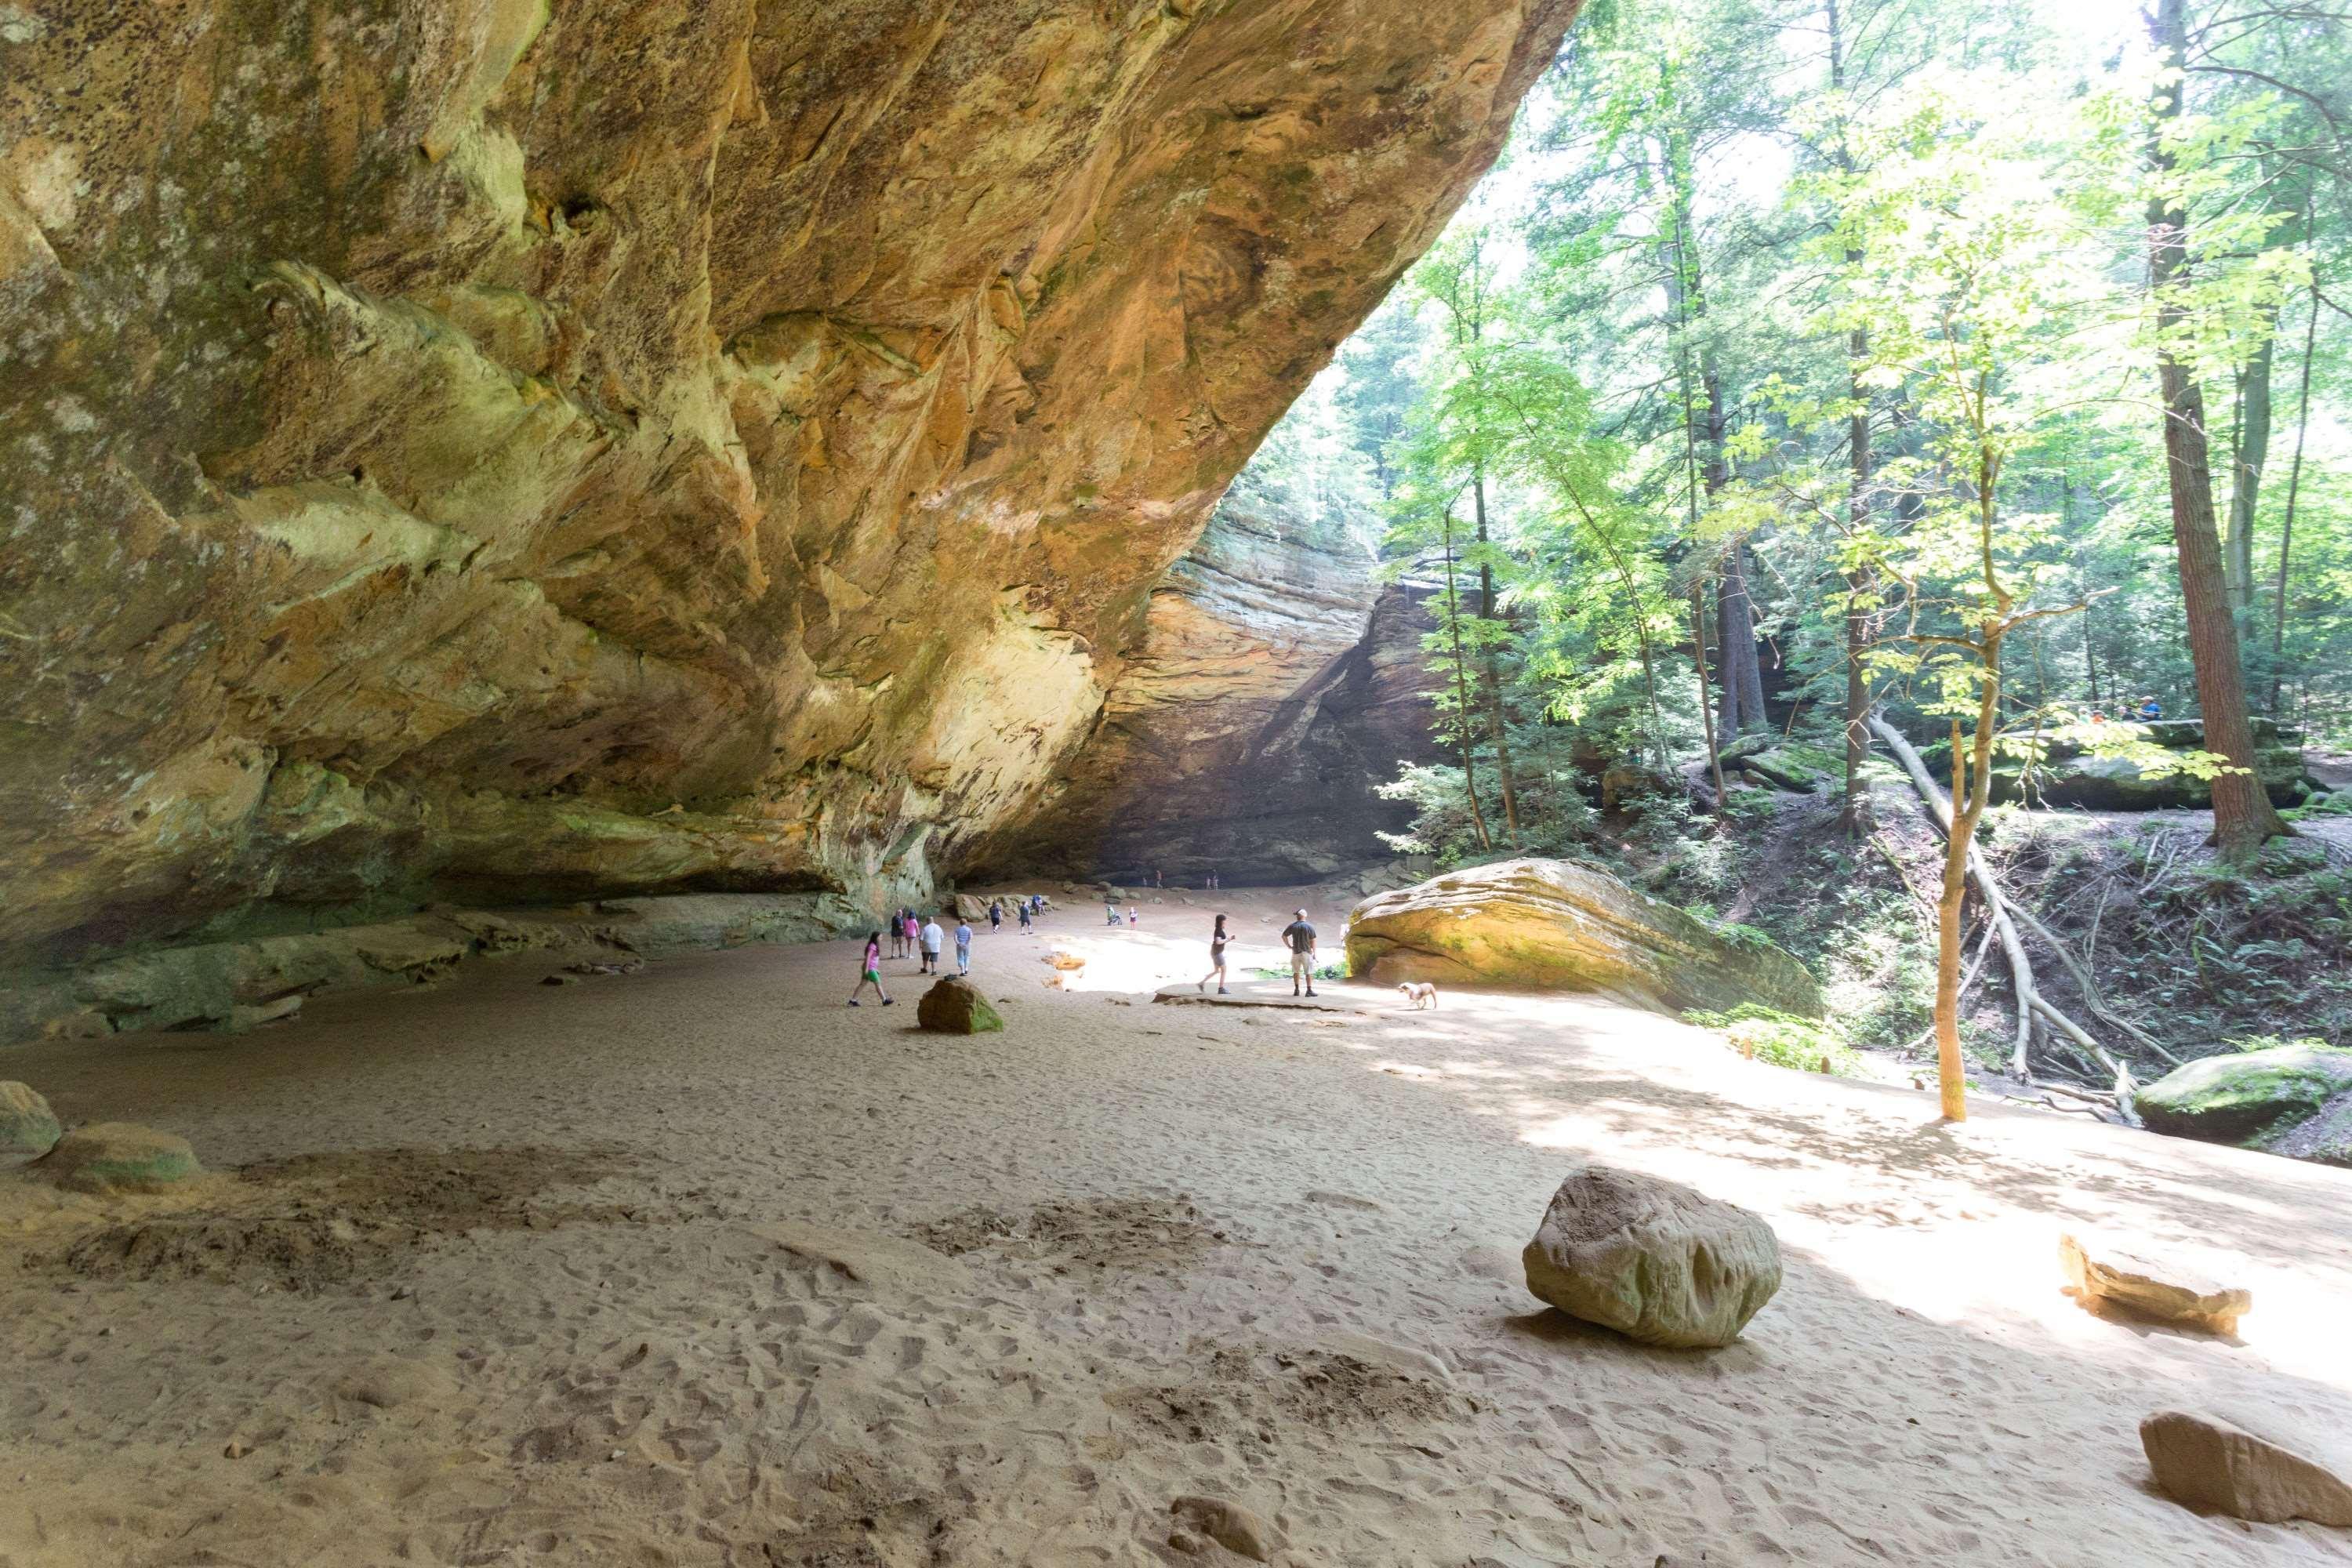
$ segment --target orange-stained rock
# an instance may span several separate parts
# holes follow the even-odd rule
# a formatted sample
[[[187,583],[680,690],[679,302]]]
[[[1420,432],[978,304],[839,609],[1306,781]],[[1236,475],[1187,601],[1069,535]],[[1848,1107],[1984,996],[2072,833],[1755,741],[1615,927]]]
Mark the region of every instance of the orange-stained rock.
[[[588,899],[619,893],[839,890],[898,903],[1031,812],[1095,721],[1144,632],[1147,599],[1265,430],[1444,222],[1557,48],[1575,0],[1255,0],[1250,4],[767,0],[389,0],[362,12],[197,1],[38,7],[10,36],[0,118],[0,515],[15,563],[0,676],[12,694],[0,765],[0,964],[83,956],[206,927],[263,898],[293,910]]]

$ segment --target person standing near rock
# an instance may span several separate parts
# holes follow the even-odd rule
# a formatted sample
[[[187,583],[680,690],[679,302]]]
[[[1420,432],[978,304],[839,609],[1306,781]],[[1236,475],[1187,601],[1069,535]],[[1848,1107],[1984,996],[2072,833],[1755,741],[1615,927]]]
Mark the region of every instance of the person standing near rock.
[[[1229,942],[1225,915],[1220,914],[1215,917],[1210,945],[1212,969],[1196,985],[1197,990],[1205,993],[1207,980],[1212,977],[1218,981],[1217,994],[1228,994],[1226,949]]]
[[[883,988],[880,975],[881,952],[881,934],[878,931],[870,932],[863,950],[861,964],[861,977],[846,1005],[853,1007],[861,1005],[860,997],[866,986],[870,984],[885,1006],[893,1005],[893,1001]],[[891,922],[895,931],[897,923],[895,915]]]
[[[944,934],[934,914],[921,927],[919,932],[921,951],[921,967],[919,972],[923,973],[937,973]]]
[[[1307,921],[1306,909],[1294,910],[1294,921],[1281,932],[1291,955],[1291,968],[1294,984],[1294,996],[1298,996],[1304,984],[1304,996],[1312,997],[1317,994],[1314,986],[1317,933],[1314,926]]]
[[[968,921],[960,917],[954,934],[959,975],[969,974],[971,945],[973,937],[973,931]]]
[[[992,900],[989,907],[988,915],[992,934],[1000,930],[1003,916],[1003,909],[1001,900]]]

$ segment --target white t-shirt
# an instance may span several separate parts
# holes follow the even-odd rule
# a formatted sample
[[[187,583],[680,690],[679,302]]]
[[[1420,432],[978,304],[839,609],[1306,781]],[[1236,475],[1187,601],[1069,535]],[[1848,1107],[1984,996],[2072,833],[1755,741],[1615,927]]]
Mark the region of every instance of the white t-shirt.
[[[935,921],[924,924],[919,932],[924,951],[936,953],[940,949],[943,932]]]

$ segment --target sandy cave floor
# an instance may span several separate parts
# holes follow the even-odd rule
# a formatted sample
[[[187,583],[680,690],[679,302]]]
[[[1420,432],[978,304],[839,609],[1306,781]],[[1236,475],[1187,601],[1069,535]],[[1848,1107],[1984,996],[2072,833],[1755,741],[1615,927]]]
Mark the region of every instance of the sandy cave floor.
[[[70,1199],[0,1173],[0,1302],[11,1372],[0,1397],[0,1564],[412,1563],[1047,1564],[1241,1562],[1169,1547],[1171,1500],[1202,1493],[1241,1501],[1280,1529],[1276,1562],[1323,1564],[2352,1563],[2352,1533],[2201,1518],[2151,1492],[2135,1432],[2141,1415],[2174,1403],[2266,1407],[2352,1428],[2352,1174],[1992,1106],[1960,1129],[1936,1126],[1929,1095],[1757,1066],[1679,1025],[1596,1003],[1452,994],[1431,1015],[1365,987],[1328,986],[1360,1013],[1152,1005],[1151,987],[1200,971],[1209,900],[1237,914],[1244,964],[1273,963],[1284,894],[1170,895],[1136,931],[1108,931],[1083,901],[1045,928],[1097,954],[1076,992],[1049,990],[1040,939],[982,934],[974,972],[1009,1020],[1004,1035],[958,1039],[915,1032],[911,961],[885,965],[899,1006],[845,1011],[855,944],[710,952],[559,988],[527,953],[437,990],[327,999],[277,1029],[26,1047],[0,1058],[73,1120],[140,1120],[188,1135],[215,1175],[173,1198]],[[1686,1181],[1762,1212],[1787,1249],[1788,1283],[1737,1347],[1710,1354],[1649,1351],[1537,1309],[1516,1259],[1566,1166],[1584,1153]],[[2061,1292],[2054,1238],[2072,1224],[2158,1250],[2241,1249],[2257,1307],[2234,1343],[2097,1319]],[[847,1275],[781,1248],[752,1227],[796,1219],[928,1242],[945,1260]]]

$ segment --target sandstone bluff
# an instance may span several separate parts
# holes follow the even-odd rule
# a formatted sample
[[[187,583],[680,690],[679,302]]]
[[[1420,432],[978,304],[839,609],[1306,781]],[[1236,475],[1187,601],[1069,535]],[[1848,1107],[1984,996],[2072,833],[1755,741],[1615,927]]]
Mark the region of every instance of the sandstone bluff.
[[[686,890],[829,892],[881,900],[985,858],[1037,815],[1148,637],[1150,597],[1266,427],[1430,238],[1496,150],[1519,98],[1558,48],[1573,0],[1150,0],[1150,4],[404,0],[341,8],[33,2],[0,31],[0,959],[55,963],[152,940],[236,936],[414,906]]]

